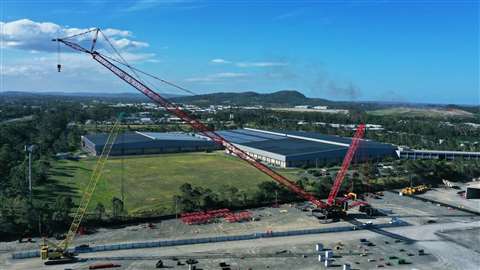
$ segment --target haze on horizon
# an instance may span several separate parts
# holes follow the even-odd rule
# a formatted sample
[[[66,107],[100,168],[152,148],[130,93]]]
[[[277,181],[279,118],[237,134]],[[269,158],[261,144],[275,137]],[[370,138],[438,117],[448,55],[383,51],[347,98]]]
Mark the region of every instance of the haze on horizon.
[[[356,2],[322,3],[307,1],[267,3],[249,2],[226,3],[215,1],[156,1],[146,0],[117,2],[109,1],[86,1],[62,3],[48,1],[24,2],[7,0],[0,3],[0,50],[0,91],[119,92],[135,92],[88,57],[63,48],[59,58],[64,70],[57,74],[57,48],[50,38],[69,35],[93,27],[101,27],[129,62],[142,69],[200,93],[256,91],[262,93],[291,89],[297,90],[308,96],[335,100],[467,104],[480,105],[479,66],[479,3],[475,1],[441,3],[396,1],[392,2]],[[164,89],[166,93],[176,93],[171,89]]]

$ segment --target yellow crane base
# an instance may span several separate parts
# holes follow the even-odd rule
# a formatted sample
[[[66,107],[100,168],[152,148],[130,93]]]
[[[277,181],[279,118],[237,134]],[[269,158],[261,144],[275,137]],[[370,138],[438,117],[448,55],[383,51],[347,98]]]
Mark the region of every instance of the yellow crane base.
[[[42,245],[40,251],[41,259],[45,261],[44,264],[47,265],[65,264],[69,263],[73,263],[78,261],[78,258],[72,253],[57,249],[56,250],[52,249],[49,249],[48,245]]]

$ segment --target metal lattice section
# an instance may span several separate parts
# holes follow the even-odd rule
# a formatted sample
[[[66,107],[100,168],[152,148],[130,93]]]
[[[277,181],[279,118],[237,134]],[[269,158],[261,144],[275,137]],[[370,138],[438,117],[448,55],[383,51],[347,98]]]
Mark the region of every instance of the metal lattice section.
[[[118,134],[120,124],[120,120],[117,120],[112,128],[112,129],[103,148],[100,156],[96,163],[87,186],[84,191],[81,201],[78,207],[65,239],[58,245],[64,249],[66,249],[75,236],[83,218],[86,212],[92,196],[99,181],[102,175],[103,169],[106,163],[110,153],[115,142]]]
[[[271,169],[267,166],[257,161],[235,145],[229,142],[220,135],[206,126],[201,122],[194,118],[174,104],[165,99],[141,82],[136,79],[120,68],[116,66],[100,54],[96,53],[92,53],[93,58],[123,80],[138,90],[153,101],[162,106],[168,111],[192,126],[193,129],[209,138],[216,143],[221,145],[234,154],[247,162],[276,181],[283,185],[303,198],[313,203],[318,207],[325,207],[325,204],[310,193],[305,191],[296,184]]]
[[[340,170],[336,176],[334,183],[328,197],[327,202],[328,205],[333,205],[336,197],[338,193],[344,178],[348,170],[350,164],[362,138],[364,134],[365,130],[365,124],[360,124],[357,128],[355,134],[353,138],[350,146],[344,159]]]

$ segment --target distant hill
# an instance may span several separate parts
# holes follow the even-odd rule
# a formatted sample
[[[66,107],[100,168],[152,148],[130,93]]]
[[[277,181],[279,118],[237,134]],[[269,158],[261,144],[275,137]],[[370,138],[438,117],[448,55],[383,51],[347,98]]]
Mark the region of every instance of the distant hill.
[[[250,106],[261,105],[265,107],[292,107],[298,105],[328,106],[340,109],[355,109],[365,111],[369,111],[374,115],[392,115],[392,111],[383,111],[373,112],[376,110],[398,108],[411,108],[432,109],[447,110],[450,112],[445,116],[457,116],[458,113],[463,114],[458,110],[465,111],[465,114],[472,114],[480,118],[480,109],[478,106],[411,103],[368,101],[333,101],[325,99],[315,98],[310,98],[297,91],[291,90],[284,90],[271,93],[257,93],[252,91],[246,92],[223,92],[189,96],[166,94],[161,95],[172,101],[178,103],[192,104],[201,106],[216,105],[227,105]],[[52,102],[59,100],[68,100],[76,102],[88,102],[94,100],[110,102],[132,103],[145,102],[152,102],[147,97],[137,92],[111,93],[105,93],[104,91],[80,92],[37,92],[15,91],[0,92],[0,102]]]
[[[289,90],[284,90],[271,93],[242,92],[238,93],[232,92],[224,92],[198,95],[186,96],[163,94],[161,95],[174,102],[179,103],[193,104],[201,106],[216,105],[227,105],[250,106],[260,105],[265,106],[282,106],[289,107],[297,105],[326,105],[341,104],[341,102],[337,102],[316,98],[309,98],[297,91]],[[150,100],[140,93],[119,93],[91,92],[33,92],[11,91],[0,92],[0,99],[7,100],[15,100],[20,99],[24,100],[33,99],[55,99],[84,101],[91,100],[101,100],[119,102],[150,102]]]
[[[52,91],[48,92],[38,92],[16,91],[7,91],[5,92],[0,92],[0,100],[11,101],[20,100],[44,99],[53,100],[58,99],[65,100],[86,101],[97,100],[117,102],[152,102],[146,97],[140,93],[135,92],[129,93],[130,92],[120,93],[106,93],[101,91],[95,92],[56,92]],[[178,97],[178,95],[163,94],[167,98]]]
[[[255,105],[272,106],[284,106],[307,105],[330,105],[336,103],[325,99],[309,98],[297,91],[286,90],[263,94],[254,92],[244,92],[238,93],[224,92],[190,96],[184,96],[171,98],[172,102],[192,104],[203,106],[208,105],[228,105],[251,106]]]

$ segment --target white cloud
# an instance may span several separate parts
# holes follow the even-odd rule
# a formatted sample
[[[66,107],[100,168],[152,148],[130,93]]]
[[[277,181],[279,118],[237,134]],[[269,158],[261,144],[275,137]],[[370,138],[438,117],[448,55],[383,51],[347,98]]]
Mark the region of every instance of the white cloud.
[[[279,62],[240,62],[236,63],[236,66],[241,67],[268,67],[281,66],[285,66],[289,65],[287,63]]]
[[[216,64],[228,64],[232,62],[224,59],[218,58],[217,59],[213,59],[209,62]]]
[[[244,77],[248,75],[244,73],[242,73],[226,72],[222,73],[220,73],[214,74],[214,77],[219,78],[233,78]]]
[[[129,31],[125,30],[121,30],[117,29],[116,29],[109,28],[101,30],[108,36],[112,36],[127,37],[132,36],[132,33]]]
[[[2,39],[2,47],[8,48],[12,48],[30,51],[56,52],[58,46],[50,40],[54,38],[70,36],[90,30],[87,28],[78,28],[64,27],[51,22],[37,22],[27,19],[21,19],[16,21],[4,22],[0,22],[0,39]],[[102,31],[112,42],[119,50],[128,50],[148,47],[148,43],[139,41],[131,40],[132,32],[125,30],[108,28]],[[93,37],[90,35],[88,36],[79,36],[74,40],[78,42],[85,42]],[[99,49],[107,44],[99,37],[98,44]]]
[[[191,4],[197,2],[194,0],[137,0],[130,5],[125,8],[124,8],[120,11],[127,12],[135,12],[145,10],[147,10],[158,7],[167,8],[177,8],[181,7],[188,8],[194,7],[196,6],[191,6]]]
[[[41,75],[48,75],[52,73],[56,73],[57,56],[52,54],[44,54],[43,56],[10,60],[0,68],[0,75],[9,76]],[[60,57],[60,63],[62,66],[62,72],[69,74],[73,72],[83,73],[91,75],[92,70],[97,73],[109,74],[110,72],[85,55],[81,54],[62,54]],[[150,62],[155,63],[159,62],[154,53],[134,53],[126,52],[121,54],[125,60],[130,63],[143,62]]]
[[[2,90],[23,91],[104,91],[126,89],[130,89],[127,85],[120,80],[112,79],[111,72],[91,59],[88,55],[74,53],[61,55],[61,62],[62,66],[61,73],[57,72],[57,56],[54,54],[48,54],[44,53],[37,56],[30,55],[19,58],[6,58],[4,64],[0,69],[0,75],[3,81]]]
[[[124,52],[123,54],[122,52],[122,57],[128,62],[144,62],[142,61],[151,62],[159,62],[159,60],[154,58],[157,55],[153,53],[136,53]]]
[[[60,64],[62,65],[61,73],[57,73],[57,44],[51,41],[52,38],[69,36],[86,31],[89,28],[76,28],[63,26],[50,22],[37,22],[26,19],[6,22],[0,22],[0,48],[4,54],[3,61],[0,67],[0,75],[2,79],[2,90],[6,89],[18,91],[29,90],[75,91],[111,89],[129,89],[128,85],[117,80],[112,80],[110,72],[86,55],[77,53],[61,44]],[[123,58],[131,64],[143,62],[159,62],[155,54],[142,51],[143,48],[148,47],[148,43],[133,39],[133,34],[128,30],[108,28],[102,31],[120,52]],[[70,39],[89,49],[91,45],[92,35]],[[106,51],[112,51],[101,36],[97,41],[97,49],[106,55],[112,55]],[[21,50],[24,52],[19,54],[16,50]],[[72,81],[82,82],[72,84]]]
[[[141,48],[148,47],[149,45],[148,43],[130,40],[125,38],[120,38],[122,39],[113,40],[112,43],[113,43],[115,47],[125,49],[137,48]]]
[[[287,66],[288,64],[289,63],[279,62],[235,62],[229,61],[221,58],[218,58],[210,60],[211,63],[218,64],[232,64],[238,67],[244,68],[253,67],[268,67]]]
[[[305,10],[303,9],[298,9],[296,10],[290,11],[279,15],[279,16],[274,17],[273,20],[276,21],[283,20],[291,18],[297,17],[303,14]]]
[[[5,76],[24,75],[32,74],[33,73],[41,72],[42,70],[35,66],[31,65],[19,65],[15,66],[5,66],[0,69],[0,75]]]
[[[49,55],[22,59],[18,60],[9,60],[0,70],[0,74],[5,76],[46,75],[57,73],[56,64],[57,66],[57,56],[50,54]],[[83,71],[92,71],[92,69],[98,72],[107,73],[105,69],[100,66],[84,55],[80,54],[65,54],[61,56],[62,71],[69,73],[74,71],[78,72]]]
[[[215,82],[222,81],[227,79],[231,79],[242,78],[248,77],[248,74],[244,73],[226,72],[221,72],[223,73],[218,73],[207,75],[203,77],[198,77],[190,78],[186,79],[186,81],[193,82]]]

